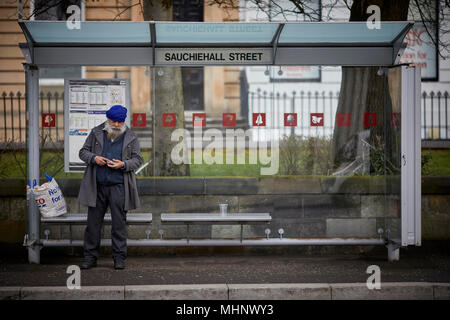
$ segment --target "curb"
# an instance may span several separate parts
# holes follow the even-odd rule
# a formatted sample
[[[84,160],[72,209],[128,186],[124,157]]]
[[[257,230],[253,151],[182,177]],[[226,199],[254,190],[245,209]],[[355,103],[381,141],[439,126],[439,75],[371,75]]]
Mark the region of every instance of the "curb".
[[[379,290],[369,290],[365,283],[317,284],[294,284],[290,283],[268,284],[202,284],[164,285],[114,286],[89,286],[71,290],[66,287],[0,287],[0,300],[143,300],[273,300],[450,300],[450,283],[439,283],[419,282],[382,283]]]

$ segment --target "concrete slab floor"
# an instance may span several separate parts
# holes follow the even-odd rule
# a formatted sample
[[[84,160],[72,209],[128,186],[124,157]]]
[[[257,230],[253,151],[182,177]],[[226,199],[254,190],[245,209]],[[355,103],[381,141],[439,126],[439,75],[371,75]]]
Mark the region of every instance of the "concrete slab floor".
[[[130,248],[125,270],[114,270],[110,249],[103,249],[96,268],[89,270],[81,270],[81,286],[155,285],[176,284],[210,284],[225,283],[229,284],[286,283],[365,283],[370,275],[366,271],[370,265],[380,266],[382,282],[433,282],[450,283],[450,242],[441,242],[425,241],[422,247],[410,247],[401,250],[400,261],[387,262],[387,249],[381,246],[377,247],[301,247],[239,248],[148,248],[136,250]],[[41,265],[28,264],[26,249],[20,246],[0,245],[0,287],[25,286],[65,286],[69,276],[66,272],[69,265],[79,265],[83,260],[81,248],[75,248],[73,255],[69,254],[70,248],[44,248],[41,252]]]

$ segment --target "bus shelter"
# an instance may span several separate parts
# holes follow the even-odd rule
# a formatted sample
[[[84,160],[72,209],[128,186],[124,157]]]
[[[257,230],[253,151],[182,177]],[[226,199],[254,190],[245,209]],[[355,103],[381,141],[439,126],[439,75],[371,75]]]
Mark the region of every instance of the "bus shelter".
[[[346,112],[330,115],[333,123],[343,131],[352,126],[351,119],[362,119],[361,130],[353,137],[356,160],[335,170],[332,176],[319,180],[319,188],[310,194],[289,199],[297,203],[308,223],[316,223],[321,215],[328,217],[323,223],[326,236],[307,237],[279,230],[280,237],[270,238],[267,231],[266,236],[242,239],[242,227],[239,241],[181,239],[177,241],[161,239],[146,239],[129,243],[129,245],[245,245],[387,245],[390,260],[398,259],[400,246],[421,245],[421,161],[420,120],[420,69],[412,66],[397,64],[405,48],[403,40],[413,23],[407,22],[382,22],[379,28],[373,28],[364,22],[328,23],[251,23],[158,22],[154,21],[134,22],[81,22],[79,30],[70,28],[63,21],[18,21],[28,42],[20,44],[25,60],[27,103],[27,115],[28,181],[39,180],[39,104],[39,67],[92,66],[150,66],[154,78],[159,71],[182,66],[261,66],[270,70],[284,66],[314,66],[365,67],[375,68],[384,85],[377,112],[366,112],[362,115]],[[37,205],[31,200],[28,207],[28,229],[25,244],[28,249],[30,262],[39,263],[41,247],[53,244],[41,238],[41,221]],[[249,127],[261,126],[265,121],[274,124],[268,128],[256,128],[250,135],[250,141],[267,141],[276,147],[281,134],[273,119],[257,118],[268,110],[261,106],[249,109]],[[339,230],[361,227],[355,219],[355,215],[367,218],[377,235],[365,237],[351,237],[339,236]],[[355,190],[360,211],[355,214],[346,206],[340,207],[342,187]],[[380,154],[378,175],[366,185],[358,180],[364,166],[372,168],[376,150]],[[301,117],[311,119],[310,126],[320,126],[322,113],[306,114],[299,110]],[[370,138],[375,130],[379,130],[379,139],[384,142],[377,146],[371,143]],[[351,97],[355,92],[349,87],[341,96]],[[175,216],[161,212],[161,217],[169,222]],[[278,192],[275,187],[268,192],[258,190],[268,196]],[[349,174],[349,167],[357,163],[359,169]],[[371,197],[373,188],[381,190],[376,197]],[[153,105],[154,114],[165,106]],[[172,77],[170,72],[161,72],[160,77]],[[276,118],[282,122],[283,115],[281,109]],[[295,216],[285,223],[297,224]],[[317,211],[317,204],[324,199],[321,210]],[[74,241],[58,243],[73,246]],[[298,113],[290,111],[286,119]],[[274,81],[275,85],[282,87],[283,83]],[[278,212],[271,212],[273,221]],[[355,103],[347,97],[348,104]],[[336,139],[336,129],[331,144]],[[376,205],[373,199],[381,199]],[[301,180],[304,188],[305,180]]]

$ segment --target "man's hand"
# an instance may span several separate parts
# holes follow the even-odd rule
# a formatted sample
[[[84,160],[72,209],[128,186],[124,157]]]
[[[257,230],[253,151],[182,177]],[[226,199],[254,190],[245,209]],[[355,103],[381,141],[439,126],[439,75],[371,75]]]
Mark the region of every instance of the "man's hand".
[[[100,156],[96,156],[95,159],[94,159],[97,165],[102,166],[106,164],[108,160],[107,158]]]
[[[115,169],[119,169],[124,167],[124,162],[120,160],[114,159],[112,160],[114,163],[114,164],[107,163],[108,167]]]

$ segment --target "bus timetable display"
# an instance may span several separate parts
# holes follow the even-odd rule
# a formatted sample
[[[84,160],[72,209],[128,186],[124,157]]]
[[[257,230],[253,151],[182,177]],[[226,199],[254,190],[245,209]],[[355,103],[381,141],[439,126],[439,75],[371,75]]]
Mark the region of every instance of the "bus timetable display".
[[[92,128],[100,124],[106,120],[106,111],[113,105],[119,104],[128,109],[128,115],[130,114],[129,109],[129,83],[127,79],[65,79],[64,107],[65,135],[65,172],[83,172],[86,165],[81,160],[78,155],[79,151],[83,145]],[[126,125],[130,125],[129,115],[126,120]]]

